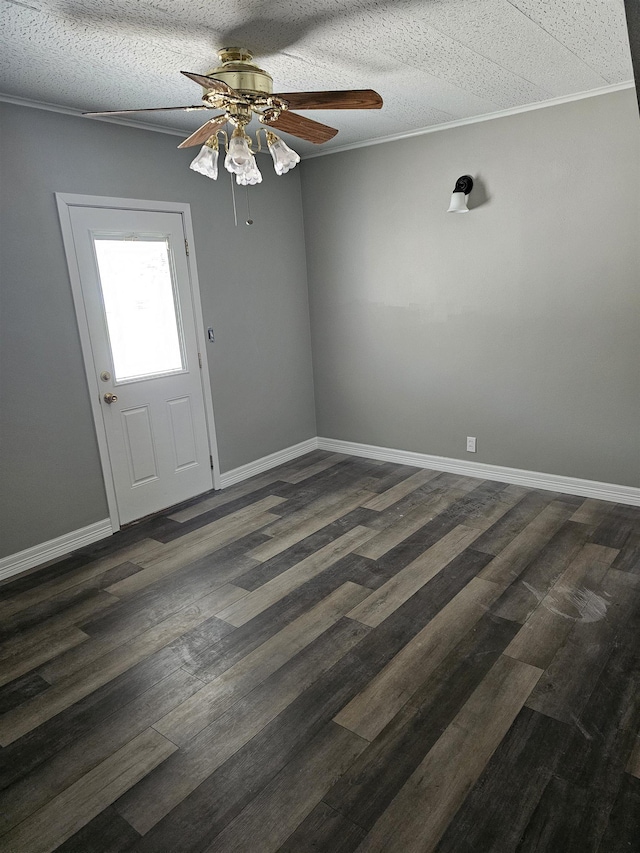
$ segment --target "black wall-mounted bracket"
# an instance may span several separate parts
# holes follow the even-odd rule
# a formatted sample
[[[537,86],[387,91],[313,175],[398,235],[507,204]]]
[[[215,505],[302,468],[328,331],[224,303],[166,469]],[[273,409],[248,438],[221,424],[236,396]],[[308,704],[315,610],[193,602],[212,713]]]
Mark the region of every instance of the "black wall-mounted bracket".
[[[459,178],[456,182],[453,192],[461,192],[467,195],[470,193],[473,187],[473,178],[468,175],[464,175]]]

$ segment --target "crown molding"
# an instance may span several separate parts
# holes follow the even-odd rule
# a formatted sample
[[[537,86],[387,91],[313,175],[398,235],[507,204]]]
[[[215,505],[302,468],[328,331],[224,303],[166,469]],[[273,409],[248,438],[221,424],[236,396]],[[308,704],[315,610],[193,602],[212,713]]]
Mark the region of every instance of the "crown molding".
[[[302,159],[311,159],[352,150],[396,141],[492,120],[550,107],[629,89],[634,87],[634,80],[629,80],[621,83],[613,84],[587,91],[554,98],[477,116],[452,121],[378,138],[338,146],[304,155]]]
[[[378,138],[361,141],[301,155],[301,159],[305,160],[396,141],[506,117],[629,89],[635,86],[634,80],[613,84],[587,91],[573,94],[481,115],[452,121]],[[0,102],[50,111],[83,118],[83,111],[72,108],[13,96],[0,92]],[[169,128],[148,123],[113,117],[92,118],[92,120],[183,137],[187,131]]]

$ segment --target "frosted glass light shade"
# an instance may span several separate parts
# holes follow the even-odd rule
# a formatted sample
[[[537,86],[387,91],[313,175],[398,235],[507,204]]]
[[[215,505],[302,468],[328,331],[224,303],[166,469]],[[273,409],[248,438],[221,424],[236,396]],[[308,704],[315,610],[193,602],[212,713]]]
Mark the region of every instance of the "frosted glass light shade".
[[[452,192],[450,205],[447,212],[460,213],[465,213],[469,212],[466,201],[467,197],[463,192]]]
[[[246,137],[240,136],[233,136],[229,142],[227,157],[225,161],[225,167],[230,171],[238,173],[238,168],[234,169],[230,169],[226,161],[228,160],[236,167],[242,168],[249,160],[252,156]]]
[[[191,169],[216,181],[218,174],[218,148],[215,149],[205,144],[190,165]]]
[[[236,173],[236,180],[237,184],[245,186],[248,185],[254,185],[262,182],[262,176],[257,166],[255,156],[251,154],[250,158],[241,170]]]
[[[274,162],[274,168],[277,174],[281,175],[286,173],[300,162],[300,156],[288,146],[283,140],[278,138],[268,146]]]

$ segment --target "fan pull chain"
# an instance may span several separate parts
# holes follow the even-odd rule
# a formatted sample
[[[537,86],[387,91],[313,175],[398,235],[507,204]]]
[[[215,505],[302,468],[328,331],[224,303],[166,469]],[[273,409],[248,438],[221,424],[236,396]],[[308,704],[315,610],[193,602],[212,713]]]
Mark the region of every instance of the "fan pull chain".
[[[232,199],[233,207],[234,223],[236,227],[238,226],[237,209],[236,204],[234,175],[230,174],[231,183]]]
[[[233,208],[234,222],[236,228],[238,225],[237,210],[235,192],[235,188],[234,175],[230,172],[231,187]],[[228,142],[230,135],[230,128],[228,120],[225,125],[225,130],[226,148],[228,151]]]
[[[245,188],[246,194],[247,218],[245,224],[249,226],[253,225],[254,220],[251,218],[250,201],[249,192],[249,188],[247,185]]]

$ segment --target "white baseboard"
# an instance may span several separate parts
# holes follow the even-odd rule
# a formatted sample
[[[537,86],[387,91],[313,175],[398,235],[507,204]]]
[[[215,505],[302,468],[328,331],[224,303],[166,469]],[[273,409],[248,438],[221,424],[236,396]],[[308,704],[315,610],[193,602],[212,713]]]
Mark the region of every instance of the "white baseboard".
[[[636,506],[640,506],[640,488],[512,468],[431,455],[320,437],[316,440],[318,449],[441,471],[546,490]]]
[[[224,473],[220,475],[221,488],[227,487],[247,479],[305,454],[318,449],[318,440],[316,436],[312,438],[266,456]]]
[[[100,540],[111,535],[113,531],[111,522],[108,518],[61,536],[0,559],[0,580],[4,579],[64,555],[79,548]]]
[[[314,437],[221,474],[221,488],[228,487],[317,449],[425,468],[545,490],[576,495],[640,507],[640,488],[474,462],[321,437]],[[0,581],[109,536],[113,533],[111,521],[106,519],[0,559]]]

